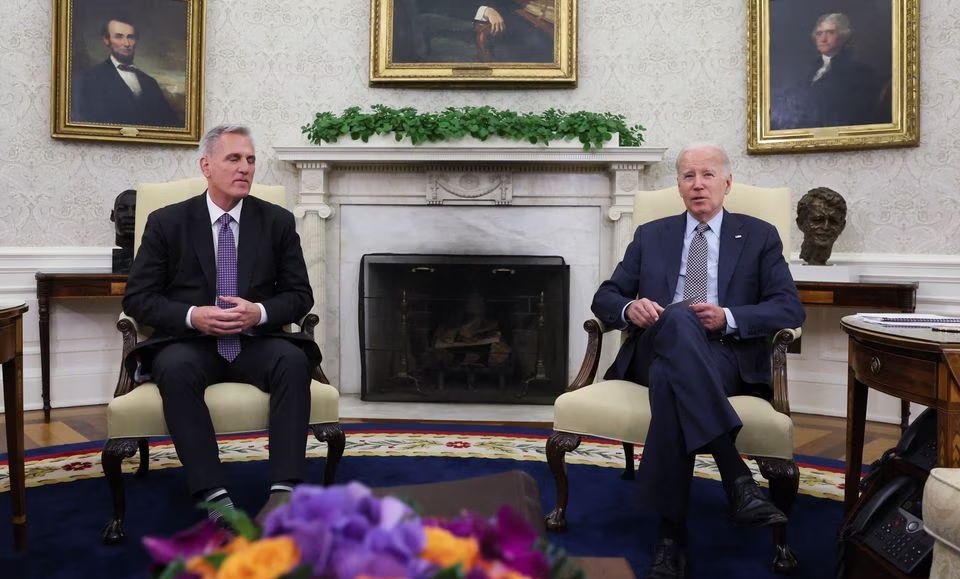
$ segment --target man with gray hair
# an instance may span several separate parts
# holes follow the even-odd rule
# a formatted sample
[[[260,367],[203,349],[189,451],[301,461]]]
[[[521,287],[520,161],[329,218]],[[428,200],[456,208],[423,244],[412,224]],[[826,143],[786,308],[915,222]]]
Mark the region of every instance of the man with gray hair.
[[[853,48],[854,31],[848,17],[842,13],[826,13],[817,19],[811,34],[817,54],[813,63],[787,92],[771,106],[771,124],[773,129],[827,127],[891,122],[892,112],[887,84],[873,69],[856,58]]]
[[[161,393],[165,420],[178,455],[187,473],[189,489],[196,499],[232,507],[220,461],[213,424],[204,400],[205,387],[218,382],[250,382],[270,395],[269,426],[269,459],[272,484],[265,511],[286,500],[294,485],[303,481],[312,369],[320,360],[320,350],[309,335],[284,333],[283,326],[299,321],[313,307],[313,296],[293,215],[287,209],[250,196],[256,159],[253,141],[246,126],[222,125],[211,129],[201,140],[199,166],[208,183],[205,193],[150,213],[129,277],[123,302],[124,312],[155,329],[154,334],[135,348],[124,363],[133,376],[151,375]],[[211,518],[220,519],[217,511],[210,511]]]
[[[754,527],[786,523],[787,517],[760,490],[734,444],[743,424],[726,397],[745,393],[772,399],[769,336],[781,328],[801,326],[805,315],[783,253],[782,242],[774,226],[758,218],[728,212],[722,207],[733,181],[729,158],[721,146],[699,143],[684,148],[677,158],[677,183],[686,212],[640,225],[610,279],[602,283],[593,299],[592,310],[603,324],[621,329],[627,336],[605,378],[629,380],[648,387],[651,418],[641,463],[641,479],[653,491],[644,495],[660,516],[659,535],[647,579],[684,579],[691,576],[687,554],[687,515],[696,453],[713,454],[727,495],[732,522],[739,526]]]

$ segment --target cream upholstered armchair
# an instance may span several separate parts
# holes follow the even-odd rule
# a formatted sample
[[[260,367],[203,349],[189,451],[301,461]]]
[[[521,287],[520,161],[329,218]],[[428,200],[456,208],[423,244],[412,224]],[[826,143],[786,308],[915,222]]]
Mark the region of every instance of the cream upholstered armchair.
[[[565,465],[565,454],[576,449],[584,436],[621,441],[625,452],[625,479],[634,479],[634,445],[644,443],[650,420],[648,389],[623,379],[594,382],[597,373],[603,334],[607,331],[598,320],[590,319],[584,325],[588,338],[587,350],[578,375],[555,402],[554,431],[546,443],[547,460],[556,484],[556,506],[545,519],[549,530],[565,530],[569,491]],[[772,500],[783,512],[788,512],[798,492],[799,472],[793,458],[793,424],[790,418],[787,393],[786,346],[800,336],[800,329],[785,329],[772,336],[772,381],[774,396],[772,402],[753,396],[736,396],[729,399],[744,425],[737,439],[738,451],[757,460],[762,476],[769,481]],[[790,192],[787,188],[766,189],[735,183],[724,204],[729,211],[757,216],[776,226],[783,241],[785,258],[789,259],[792,212]],[[635,195],[634,226],[663,217],[680,214],[684,208],[677,186]],[[786,541],[786,524],[773,527],[775,548],[774,570],[788,574],[797,567],[797,562]]]
[[[112,495],[113,517],[103,530],[104,544],[115,544],[124,541],[125,493],[121,469],[123,459],[131,457],[139,450],[140,456],[136,477],[147,476],[149,461],[147,438],[168,435],[162,409],[161,397],[155,383],[134,384],[124,367],[122,361],[137,343],[149,335],[150,328],[138,325],[132,318],[121,314],[117,327],[123,333],[123,353],[119,379],[114,396],[107,408],[107,439],[102,452],[102,467]],[[226,434],[267,430],[270,396],[249,383],[218,383],[206,388],[205,397],[217,434]],[[345,436],[339,423],[339,391],[330,384],[318,365],[314,370],[311,394],[310,428],[318,440],[328,444],[323,484],[332,483],[345,446]],[[147,217],[153,210],[202,193],[206,188],[206,181],[200,177],[164,183],[138,185],[134,252],[138,249]],[[264,186],[254,184],[250,194],[279,205],[286,205],[286,194],[283,186]],[[311,334],[319,320],[315,314],[308,314],[301,323],[301,328]]]

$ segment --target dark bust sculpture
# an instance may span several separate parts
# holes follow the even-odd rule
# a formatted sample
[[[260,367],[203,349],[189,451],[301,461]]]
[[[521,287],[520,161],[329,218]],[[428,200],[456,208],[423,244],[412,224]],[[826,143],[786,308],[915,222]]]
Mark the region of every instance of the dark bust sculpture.
[[[801,247],[800,258],[809,265],[825,265],[831,254],[833,245],[845,227],[846,221],[846,202],[840,194],[826,187],[820,187],[809,190],[800,200],[797,206],[797,225],[804,235]]]
[[[113,273],[128,273],[132,264],[135,227],[136,190],[128,189],[117,195],[114,202],[114,206],[110,214],[110,220],[115,224],[115,243],[120,249],[113,249]]]

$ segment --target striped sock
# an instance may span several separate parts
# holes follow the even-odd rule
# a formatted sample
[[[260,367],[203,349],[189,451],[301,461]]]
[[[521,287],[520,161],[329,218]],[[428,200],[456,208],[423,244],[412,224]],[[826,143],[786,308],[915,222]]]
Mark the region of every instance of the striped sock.
[[[292,492],[294,487],[295,483],[287,481],[282,482],[273,483],[270,488],[270,494],[278,493],[283,492]]]
[[[216,503],[229,509],[233,509],[234,505],[227,491],[222,486],[202,493],[203,501],[206,502]],[[222,521],[222,514],[216,510],[208,509],[208,518],[213,521],[219,523]]]

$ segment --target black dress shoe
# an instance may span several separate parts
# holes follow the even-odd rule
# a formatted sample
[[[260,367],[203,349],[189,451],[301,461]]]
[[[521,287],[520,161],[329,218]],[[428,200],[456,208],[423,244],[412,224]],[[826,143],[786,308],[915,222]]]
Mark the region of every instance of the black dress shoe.
[[[686,548],[681,546],[673,539],[661,537],[658,541],[655,550],[653,563],[645,579],[689,579]]]
[[[788,522],[786,515],[769,500],[762,492],[758,484],[748,474],[734,480],[730,496],[731,519],[738,527],[759,527]]]

